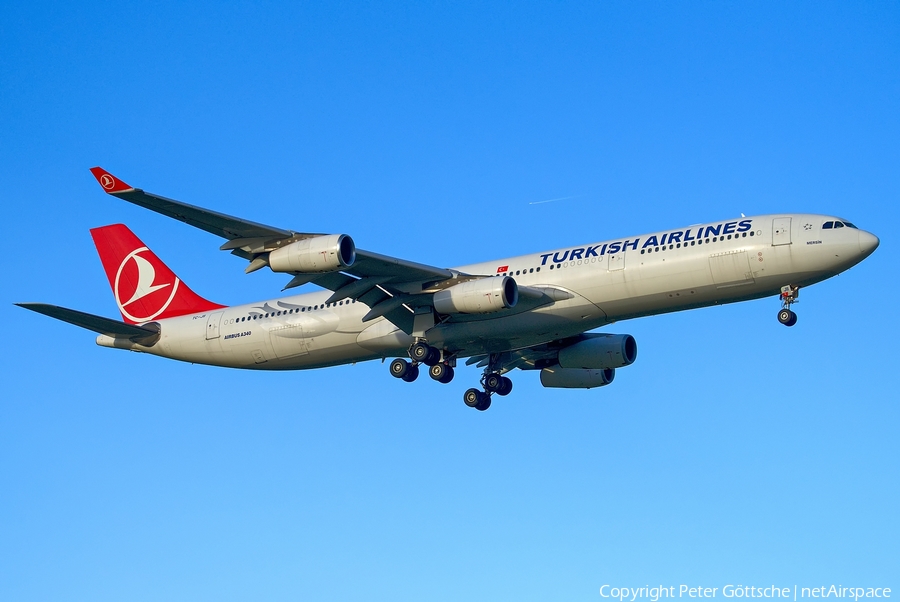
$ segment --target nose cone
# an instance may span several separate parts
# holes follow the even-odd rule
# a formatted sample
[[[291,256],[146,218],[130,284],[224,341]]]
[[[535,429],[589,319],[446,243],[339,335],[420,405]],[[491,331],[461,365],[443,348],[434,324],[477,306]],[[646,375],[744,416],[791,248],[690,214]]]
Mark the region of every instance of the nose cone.
[[[859,243],[859,247],[863,257],[866,257],[872,253],[880,244],[878,237],[868,232],[860,230],[858,231]]]

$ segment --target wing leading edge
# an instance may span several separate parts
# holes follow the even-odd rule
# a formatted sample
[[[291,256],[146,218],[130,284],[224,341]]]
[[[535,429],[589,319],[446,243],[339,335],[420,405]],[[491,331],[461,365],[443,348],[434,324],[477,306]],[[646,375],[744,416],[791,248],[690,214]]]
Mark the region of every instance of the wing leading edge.
[[[356,248],[356,260],[351,266],[339,271],[317,274],[287,272],[294,276],[284,289],[311,283],[335,292],[328,302],[351,298],[361,301],[371,308],[368,319],[384,316],[405,331],[411,332],[413,320],[413,306],[417,303],[416,295],[446,282],[453,283],[468,277],[453,271],[363,250]],[[131,203],[180,221],[228,240],[219,248],[250,261],[247,272],[266,266],[265,254],[287,243],[323,235],[315,233],[302,233],[257,223],[149,193],[129,185],[100,167],[95,167],[90,170],[105,192]]]

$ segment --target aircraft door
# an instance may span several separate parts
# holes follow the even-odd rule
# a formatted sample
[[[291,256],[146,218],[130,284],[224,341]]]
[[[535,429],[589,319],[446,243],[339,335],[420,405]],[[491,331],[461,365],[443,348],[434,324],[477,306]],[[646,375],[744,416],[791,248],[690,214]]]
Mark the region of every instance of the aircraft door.
[[[791,244],[791,217],[773,218],[773,246],[784,245]]]
[[[214,312],[209,315],[206,330],[206,340],[210,340],[219,338],[219,332],[220,322],[224,312]]]

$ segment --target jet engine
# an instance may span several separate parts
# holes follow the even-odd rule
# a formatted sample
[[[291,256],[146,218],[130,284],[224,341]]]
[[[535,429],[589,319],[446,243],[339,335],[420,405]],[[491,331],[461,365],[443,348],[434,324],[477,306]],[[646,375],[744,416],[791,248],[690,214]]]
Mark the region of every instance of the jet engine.
[[[560,367],[568,369],[614,369],[630,365],[635,361],[637,354],[637,345],[633,336],[596,333],[586,334],[588,338],[560,350],[558,354],[558,362]]]
[[[314,237],[295,241],[281,248],[271,251],[268,257],[268,263],[273,272],[325,273],[341,270],[352,266],[356,257],[356,251],[354,242],[349,236],[341,234]]]
[[[447,314],[459,313],[468,314],[487,314],[514,307],[518,300],[518,286],[514,279],[508,276],[501,277],[490,277],[464,282],[435,293],[433,297],[434,308],[440,313]]]
[[[557,367],[541,369],[540,377],[541,383],[545,388],[578,388],[589,389],[608,385],[614,380],[615,370],[611,368],[603,369],[569,369]]]

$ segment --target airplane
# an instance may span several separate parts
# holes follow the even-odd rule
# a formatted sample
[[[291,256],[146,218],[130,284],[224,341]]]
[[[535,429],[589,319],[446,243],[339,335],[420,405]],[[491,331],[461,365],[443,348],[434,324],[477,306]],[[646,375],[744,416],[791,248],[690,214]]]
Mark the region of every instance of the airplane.
[[[188,362],[244,369],[273,370],[309,369],[390,358],[389,374],[406,382],[415,381],[423,364],[434,381],[450,383],[459,359],[483,369],[479,386],[465,390],[464,404],[482,411],[489,409],[493,395],[504,396],[512,391],[511,370],[537,371],[544,388],[590,388],[610,385],[617,369],[631,365],[637,359],[637,343],[632,335],[590,331],[628,319],[778,295],[778,322],[791,327],[798,321],[792,305],[798,301],[800,289],[839,274],[865,259],[878,247],[880,239],[840,217],[800,213],[743,217],[451,268],[436,267],[359,249],[349,235],[305,233],[257,223],[145,192],[127,184],[98,166],[90,170],[106,193],[226,239],[219,248],[247,261],[246,273],[265,268],[292,276],[284,290],[311,283],[325,290],[227,307],[198,296],[123,224],[115,224],[90,230],[122,317],[120,321],[48,304],[20,302],[19,306],[96,332],[99,346],[142,352]]]

